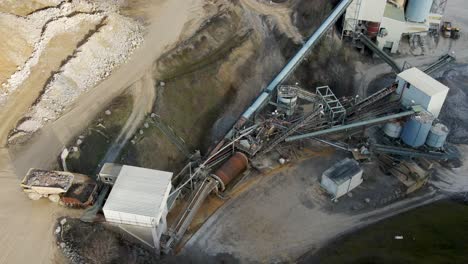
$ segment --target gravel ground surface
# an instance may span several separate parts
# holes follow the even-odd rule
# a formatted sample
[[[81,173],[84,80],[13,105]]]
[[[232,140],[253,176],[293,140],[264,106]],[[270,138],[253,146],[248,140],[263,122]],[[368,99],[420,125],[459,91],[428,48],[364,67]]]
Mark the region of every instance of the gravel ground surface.
[[[20,87],[31,75],[31,71],[39,62],[49,42],[56,36],[63,33],[79,30],[82,23],[92,23],[96,25],[95,29],[89,32],[81,42],[76,50],[63,62],[61,66],[50,78],[45,87],[41,97],[36,99],[35,103],[23,119],[22,123],[18,127],[18,131],[31,133],[36,131],[49,121],[57,119],[67,107],[74,103],[79,95],[109,76],[114,68],[127,61],[129,55],[143,42],[143,29],[141,25],[132,19],[117,14],[119,3],[115,1],[101,2],[74,1],[70,2],[63,2],[55,7],[45,8],[19,19],[32,29],[28,40],[34,42],[34,51],[24,65],[20,65],[15,73],[3,84],[0,93],[0,104],[5,103],[11,93]]]

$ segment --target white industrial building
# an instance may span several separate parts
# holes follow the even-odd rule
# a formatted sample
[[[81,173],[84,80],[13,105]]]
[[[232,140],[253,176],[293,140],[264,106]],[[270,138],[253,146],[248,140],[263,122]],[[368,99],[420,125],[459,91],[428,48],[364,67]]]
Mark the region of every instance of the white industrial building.
[[[173,173],[162,171],[124,165],[121,168],[105,204],[103,210],[106,221],[115,224],[132,236],[159,252],[161,235],[167,230],[166,217],[168,212],[167,203],[170,191],[172,186],[171,181]]]
[[[360,167],[358,162],[352,159],[346,158],[325,171],[322,175],[321,181],[321,185],[328,193],[332,195],[333,199],[335,200],[344,195],[355,188],[360,185],[363,181],[362,177],[363,171]]]
[[[401,102],[404,106],[419,105],[432,114],[436,119],[439,115],[443,105],[448,94],[449,88],[420,70],[414,67],[399,73],[396,80],[398,84],[397,92],[401,97]]]
[[[435,30],[439,30],[447,0],[354,0],[347,10],[344,16],[343,32],[343,36],[353,36],[354,33],[363,33],[376,42],[377,46],[382,50],[386,49],[392,53],[396,53],[399,48],[401,39],[405,35],[418,35],[425,36],[430,29]]]

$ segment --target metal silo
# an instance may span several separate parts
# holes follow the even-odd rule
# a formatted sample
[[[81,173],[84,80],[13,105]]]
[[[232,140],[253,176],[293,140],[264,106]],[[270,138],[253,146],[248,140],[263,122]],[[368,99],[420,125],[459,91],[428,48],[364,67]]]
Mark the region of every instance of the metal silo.
[[[433,0],[409,0],[407,5],[406,12],[406,18],[408,21],[415,22],[425,22],[430,12],[432,6]]]
[[[388,137],[395,138],[399,138],[401,134],[402,128],[403,130],[401,123],[399,122],[392,122],[388,123],[384,126],[383,131]]]
[[[434,148],[442,148],[444,145],[446,141],[447,137],[449,133],[449,129],[443,124],[441,123],[437,123],[431,128],[428,136],[426,142],[427,145]]]
[[[425,144],[428,135],[431,129],[434,118],[432,114],[426,111],[423,111],[411,117],[406,123],[403,128],[401,136],[402,141],[406,144],[412,147],[419,147]]]

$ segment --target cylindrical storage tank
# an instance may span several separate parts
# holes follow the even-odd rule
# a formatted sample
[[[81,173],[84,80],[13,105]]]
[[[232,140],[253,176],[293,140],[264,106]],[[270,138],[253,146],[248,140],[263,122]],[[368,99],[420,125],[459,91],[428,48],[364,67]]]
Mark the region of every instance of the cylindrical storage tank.
[[[216,172],[211,176],[220,182],[221,186],[221,191],[224,191],[225,187],[235,178],[241,174],[247,169],[248,163],[248,159],[246,155],[240,152],[237,152],[228,160],[218,169],[217,168]]]
[[[423,21],[424,23],[427,18],[430,12],[432,6],[433,0],[409,0],[407,5],[406,12],[406,18],[408,21],[422,23]]]
[[[372,39],[375,39],[377,37],[380,27],[380,23],[378,22],[374,22],[368,21],[366,26],[367,28],[367,36]]]
[[[292,97],[279,97],[278,100],[285,105],[294,106],[296,105],[298,97],[296,96]]]
[[[400,122],[390,122],[385,125],[383,129],[384,133],[389,137],[394,138],[399,138],[401,134],[401,132],[403,128]]]
[[[408,120],[404,126],[401,134],[401,138],[404,143],[412,147],[419,147],[425,144],[428,134],[431,129],[434,118],[432,114],[426,111],[424,111],[413,116]]]
[[[437,123],[431,128],[427,138],[426,143],[429,147],[438,148],[442,148],[444,145],[446,141],[447,137],[449,133],[449,129],[445,125],[441,123]]]

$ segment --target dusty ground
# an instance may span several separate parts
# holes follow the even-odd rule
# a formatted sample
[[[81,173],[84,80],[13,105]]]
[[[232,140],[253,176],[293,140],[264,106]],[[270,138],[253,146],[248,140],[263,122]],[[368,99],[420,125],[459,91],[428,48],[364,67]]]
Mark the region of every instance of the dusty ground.
[[[79,211],[73,210],[69,210],[52,203],[47,199],[43,199],[39,201],[30,201],[20,188],[18,179],[11,165],[8,153],[4,150],[0,150],[0,184],[1,188],[0,195],[1,206],[0,207],[0,241],[2,245],[0,252],[0,263],[42,263],[44,264],[53,263],[56,253],[55,239],[53,238],[54,222],[56,218],[64,215],[75,216],[79,214]]]
[[[46,125],[29,143],[1,149],[2,159],[1,174],[2,184],[1,215],[7,217],[1,217],[2,233],[2,241],[15,247],[2,247],[0,254],[2,262],[9,263],[27,263],[31,262],[50,263],[55,250],[52,246],[52,224],[57,215],[62,215],[62,211],[58,211],[48,203],[34,203],[27,200],[18,188],[19,180],[30,167],[47,168],[56,162],[56,157],[67,143],[81,132],[96,115],[115,97],[141,78],[152,66],[154,61],[180,37],[182,30],[191,30],[186,27],[191,15],[196,15],[200,1],[158,1],[150,5],[146,2],[147,12],[151,12],[151,20],[145,44],[132,55],[129,61],[118,68],[105,80],[79,97],[79,104],[72,104],[59,119]]]
[[[340,209],[341,204],[331,205],[316,196],[312,183],[317,181],[321,170],[325,170],[332,162],[331,158],[321,157],[305,161],[292,169],[275,174],[263,180],[250,190],[228,202],[209,219],[188,243],[182,255],[200,259],[222,255],[227,255],[241,262],[251,261],[266,262],[291,261],[310,249],[314,250],[321,247],[331,238],[359,227],[390,216],[413,207],[440,199],[443,195],[428,194],[404,200],[371,212],[355,213],[346,212]],[[414,66],[427,65],[448,52],[455,51],[458,61],[463,62],[468,58],[464,44],[467,36],[465,33],[459,41],[442,40],[437,48],[424,57],[415,57],[402,54],[396,61],[402,64],[407,61]],[[432,184],[444,193],[467,191],[467,173],[464,166],[458,169],[440,169],[440,175],[432,180]],[[379,75],[390,71],[389,66],[383,64],[375,65],[364,63],[357,68],[356,85],[360,94],[365,95],[369,82]],[[466,6],[462,1],[450,1],[447,10],[447,19],[452,19],[464,28],[467,21],[462,15]],[[463,77],[455,79],[456,74],[448,74],[452,80],[463,86]],[[355,192],[362,192],[370,186],[364,184]],[[333,214],[327,209],[335,208]],[[461,146],[461,152],[464,153],[465,147]]]
[[[260,177],[260,181],[244,192],[229,201],[210,218],[185,246],[181,255],[195,259],[201,259],[222,254],[229,255],[240,262],[291,262],[309,250],[319,248],[331,238],[355,228],[366,225],[421,204],[428,203],[441,197],[430,192],[422,196],[411,198],[370,211],[355,211],[351,209],[354,203],[349,202],[350,198],[346,197],[336,204],[330,201],[327,195],[323,193],[317,185],[322,172],[343,156],[329,151],[318,152],[306,159],[284,169]],[[369,197],[376,198],[375,190],[368,190],[376,184],[369,178],[363,185],[356,189],[353,193],[369,191]],[[372,177],[389,177],[380,174],[376,174]],[[361,198],[353,197],[358,202],[364,203]],[[348,208],[343,208],[344,202]]]
[[[385,264],[408,263],[418,264],[433,263],[467,263],[468,257],[464,249],[468,246],[468,242],[464,239],[468,237],[465,233],[467,229],[468,206],[460,199],[452,198],[409,211],[382,221],[351,234],[341,237],[315,255],[307,255],[301,258],[297,263],[316,263],[327,264],[346,263],[351,264],[374,263]],[[394,236],[400,236],[404,239],[396,240]],[[437,215],[437,217],[426,217],[429,215]]]
[[[462,29],[462,34],[459,40],[446,39],[441,37],[438,45],[431,50],[424,56],[414,56],[409,53],[403,53],[393,59],[401,66],[406,62],[415,67],[424,67],[436,61],[439,57],[453,51],[459,63],[464,63],[468,62],[468,49],[466,49],[466,42],[468,39],[468,19],[465,15],[468,11],[468,7],[465,1],[461,0],[450,0],[447,5],[444,18],[446,20],[451,21]],[[367,87],[372,80],[381,75],[391,72],[391,67],[384,63],[375,64],[361,63],[357,63],[355,81],[356,92],[361,96],[365,96]],[[407,50],[407,45],[402,41],[403,50]]]
[[[281,23],[291,24],[290,18],[286,21],[275,19],[268,21],[262,13],[258,13],[256,8],[264,8],[264,3],[251,9],[249,0],[235,4],[223,1],[212,1],[206,3],[203,10],[204,14],[197,30],[190,35],[186,34],[186,39],[159,59],[156,65],[156,70],[161,73],[158,80],[157,96],[154,109],[161,122],[172,129],[176,136],[181,138],[189,150],[201,149],[203,152],[215,140],[220,138],[243,110],[279,69],[284,62],[278,48],[275,33],[288,27],[275,27]],[[126,163],[146,167],[170,170],[176,170],[182,163],[185,157],[176,151],[171,140],[157,129],[152,129],[136,139],[136,144],[128,146],[123,157]],[[262,12],[271,12],[268,5]],[[283,6],[278,6],[281,10],[285,10]],[[283,35],[288,36],[287,30]],[[160,153],[155,157],[154,152]]]
[[[282,4],[244,0],[236,2],[191,0],[187,1],[154,1],[130,0],[122,11],[147,26],[148,33],[142,46],[133,53],[127,62],[116,68],[98,85],[78,95],[76,101],[67,106],[57,119],[49,122],[26,144],[12,146],[8,149],[1,149],[9,168],[5,173],[9,178],[8,192],[17,192],[17,180],[13,180],[12,176],[21,177],[29,167],[47,167],[54,162],[60,150],[86,128],[91,120],[109,104],[113,99],[131,86],[142,89],[132,114],[120,135],[106,156],[105,160],[114,161],[125,144],[135,133],[153,102],[152,97],[157,93],[154,111],[184,139],[192,150],[203,143],[207,146],[221,135],[282,66],[297,46],[286,51],[284,47],[300,42],[309,25],[303,23],[311,14],[317,21],[321,12],[309,12],[289,13],[286,7],[294,3],[301,2],[313,7],[308,1],[288,1]],[[318,177],[318,169],[332,162],[332,157],[322,157],[308,161],[303,161],[297,169],[276,174],[261,181],[257,186],[231,201],[203,226],[201,232],[189,242],[188,252],[199,250],[201,254],[216,255],[223,252],[238,257],[240,250],[245,251],[242,260],[287,260],[323,243],[329,238],[354,226],[372,222],[402,209],[392,207],[376,212],[373,219],[366,213],[347,218],[340,214],[332,216],[318,208],[324,201],[311,195],[311,182]],[[170,164],[176,168],[176,160],[181,159],[172,143],[162,134],[150,128],[128,153],[137,159],[136,164],[160,169]],[[364,86],[378,74],[388,70],[385,65],[361,65],[357,83]],[[4,139],[21,115],[18,115],[0,128]],[[29,99],[18,111],[24,113],[40,91],[33,89]],[[18,7],[18,15],[25,15],[43,6]],[[45,234],[48,224],[41,222],[33,237]],[[44,263],[51,256],[45,242],[38,250],[43,252]],[[10,239],[15,244],[22,231],[12,228]],[[9,249],[6,256],[14,262],[18,249]],[[17,217],[22,218],[31,212],[31,207],[26,206]],[[454,44],[447,44],[463,53],[462,40]],[[31,46],[24,37],[17,40],[27,50]],[[285,234],[286,243],[277,240],[279,230]],[[33,241],[21,250],[31,252],[35,245]],[[434,59],[416,58],[417,63],[429,63]],[[422,201],[405,201],[402,205],[409,207]],[[13,210],[14,204],[2,205],[2,210]],[[245,219],[245,209],[252,215],[252,219]],[[43,216],[35,211],[30,215],[35,218]],[[310,232],[303,232],[303,226],[310,226]],[[330,65],[326,59],[322,58],[322,65]],[[291,216],[292,221],[279,221]],[[332,72],[340,75],[343,69]],[[12,72],[17,67],[8,67]],[[24,254],[27,259],[32,254]],[[298,194],[294,199],[291,193]]]

